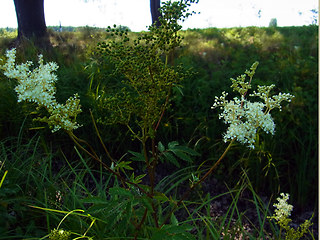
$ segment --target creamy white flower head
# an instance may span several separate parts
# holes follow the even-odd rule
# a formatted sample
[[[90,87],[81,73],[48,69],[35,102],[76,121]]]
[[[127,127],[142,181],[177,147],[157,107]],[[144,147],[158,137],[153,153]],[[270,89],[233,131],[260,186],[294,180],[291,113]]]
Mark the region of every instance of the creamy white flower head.
[[[260,102],[256,102],[244,101],[243,108],[245,112],[245,116],[248,122],[252,127],[256,129],[260,127],[261,128],[267,133],[269,133],[274,134],[275,130],[275,125],[271,116],[271,114],[265,111],[266,107],[265,104],[264,104]]]
[[[39,120],[47,122],[53,129],[52,132],[63,129],[70,131],[79,127],[80,125],[76,123],[76,116],[81,112],[80,105],[80,101],[77,94],[67,100],[66,104],[62,105],[58,103],[55,98],[56,89],[55,84],[58,79],[54,72],[58,69],[58,65],[54,62],[44,63],[42,55],[39,55],[38,66],[32,70],[29,68],[34,64],[30,61],[17,65],[15,64],[16,50],[13,49],[6,52],[7,62],[1,67],[4,71],[4,74],[9,78],[17,79],[18,85],[14,88],[18,95],[18,102],[26,101],[36,103],[40,107],[45,107],[51,116],[47,119],[46,117]]]
[[[287,203],[287,202],[289,199],[289,195],[288,193],[284,194],[285,193],[280,193],[280,197],[277,198],[278,203],[277,203],[272,206],[276,207],[275,211],[275,215],[274,216],[275,220],[279,221],[290,216],[293,209],[293,206]]]
[[[15,65],[16,51],[15,49],[6,52],[7,61],[2,68],[5,70],[4,73],[8,78],[14,78],[18,80],[18,84],[15,89],[18,95],[18,101],[20,102],[25,101],[34,102],[44,106],[48,108],[54,104],[55,98],[54,96],[55,92],[55,87],[54,85],[57,80],[57,76],[53,72],[58,69],[57,63],[48,63],[44,65],[43,60],[43,56],[39,54],[39,60],[38,62],[39,66],[31,71],[30,68],[32,65],[31,61],[19,65]]]
[[[226,132],[223,136],[224,142],[234,139],[243,144],[247,144],[250,148],[254,148],[257,131],[260,128],[267,133],[275,134],[275,125],[272,117],[270,111],[275,108],[279,108],[281,111],[281,102],[286,101],[290,102],[294,95],[280,93],[270,97],[270,92],[274,87],[276,85],[264,86],[258,86],[258,91],[251,94],[248,96],[261,98],[265,102],[252,102],[244,97],[251,87],[250,83],[258,63],[255,63],[250,69],[252,70],[245,73],[250,77],[250,82],[245,82],[246,75],[242,75],[236,79],[232,79],[232,86],[233,90],[240,93],[241,98],[234,97],[231,101],[226,99],[228,93],[223,92],[221,97],[215,97],[215,100],[212,109],[219,107],[223,112],[219,114],[219,119],[223,119],[225,123],[229,125]]]
[[[227,142],[228,139],[232,139],[236,138],[239,142],[244,144],[248,144],[250,148],[254,148],[255,136],[259,127],[263,129],[267,133],[274,134],[275,125],[272,118],[270,114],[264,112],[265,104],[258,102],[252,102],[244,100],[244,98],[241,102],[238,98],[234,98],[234,99],[224,103],[223,105],[223,112],[219,114],[219,119],[223,119],[226,124],[230,124],[224,137],[224,141]]]

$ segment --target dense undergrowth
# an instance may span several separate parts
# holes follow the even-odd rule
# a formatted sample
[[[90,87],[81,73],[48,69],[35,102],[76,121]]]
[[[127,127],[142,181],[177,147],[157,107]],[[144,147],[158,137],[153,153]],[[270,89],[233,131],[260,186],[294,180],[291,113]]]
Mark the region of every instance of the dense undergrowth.
[[[171,93],[172,100],[168,103],[171,107],[163,113],[161,125],[157,130],[158,148],[175,148],[175,139],[193,156],[191,161],[161,163],[154,178],[156,191],[164,193],[158,200],[171,202],[163,196],[170,194],[179,200],[185,190],[177,183],[189,184],[191,174],[194,181],[209,169],[224,151],[225,146],[222,142],[222,134],[227,127],[217,117],[217,111],[210,109],[215,97],[230,87],[230,79],[239,75],[255,61],[260,62],[252,86],[276,84],[276,91],[292,93],[295,97],[292,102],[273,114],[276,125],[276,132],[274,136],[259,134],[253,151],[240,144],[234,145],[214,173],[214,179],[231,187],[228,191],[217,196],[210,196],[206,187],[199,185],[194,193],[178,210],[177,214],[171,216],[167,231],[177,235],[175,239],[189,239],[190,232],[198,239],[233,239],[242,237],[246,239],[273,239],[279,229],[266,218],[273,210],[270,205],[281,192],[289,192],[296,216],[308,212],[317,212],[318,190],[317,180],[318,176],[317,146],[318,120],[318,26],[260,28],[256,27],[221,29],[193,29],[178,32],[183,38],[180,48],[171,51],[166,60],[172,66],[183,66],[184,78]],[[32,120],[34,106],[17,102],[17,97],[14,91],[15,81],[8,79],[0,72],[0,160],[3,165],[0,171],[0,179],[8,171],[0,190],[0,239],[40,238],[58,226],[64,216],[68,216],[60,225],[70,232],[94,234],[95,239],[119,239],[134,232],[137,223],[127,224],[130,220],[128,213],[139,215],[140,209],[128,200],[120,202],[106,194],[110,191],[119,198],[132,199],[130,193],[120,191],[121,182],[74,146],[74,142],[64,133],[52,133],[45,125]],[[56,32],[49,29],[52,48],[43,51],[27,41],[17,49],[17,62],[36,61],[38,54],[43,53],[45,61],[54,61],[58,63],[57,100],[64,101],[75,92],[79,93],[83,111],[77,119],[84,126],[76,130],[77,136],[93,145],[98,156],[105,156],[104,148],[100,141],[104,142],[114,159],[132,159],[132,153],[137,160],[133,165],[135,176],[142,176],[146,169],[139,160],[141,149],[138,137],[122,125],[108,121],[112,116],[106,115],[104,105],[99,99],[109,97],[117,88],[122,87],[124,77],[113,69],[127,67],[118,65],[97,50],[97,43],[119,37],[100,29],[86,27],[74,32]],[[257,224],[247,225],[253,220],[245,218],[245,213],[238,210],[237,203],[241,197],[249,199],[258,216]],[[225,195],[229,195],[230,205],[225,214],[213,219],[210,212],[211,204]],[[1,58],[12,45],[14,34],[2,30],[0,38]],[[170,203],[157,211],[163,222],[170,208]],[[143,32],[135,33],[128,31],[127,36],[136,41],[143,39]],[[164,232],[157,231],[153,239],[162,239]],[[97,136],[92,119],[95,119],[101,136]],[[145,228],[145,234],[157,230]],[[131,212],[129,207],[136,208],[137,213]],[[262,202],[261,195],[268,199]],[[80,210],[90,209],[83,214]],[[151,140],[154,133],[149,132]],[[144,185],[150,180],[143,180]],[[317,222],[317,215],[312,220]],[[124,170],[130,166],[123,165]],[[301,218],[296,224],[302,223]]]

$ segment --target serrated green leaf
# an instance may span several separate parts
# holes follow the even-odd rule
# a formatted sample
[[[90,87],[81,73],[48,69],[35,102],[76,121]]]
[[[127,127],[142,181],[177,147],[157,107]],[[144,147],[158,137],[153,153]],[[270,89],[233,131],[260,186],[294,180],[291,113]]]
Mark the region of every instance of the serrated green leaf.
[[[164,154],[163,152],[164,156],[169,162],[174,164],[175,166],[180,167],[180,165],[177,160],[174,156],[174,155],[169,152],[164,152]]]
[[[167,224],[169,225],[165,225],[160,229],[158,229],[154,228],[151,240],[164,240],[162,239],[169,240],[195,240],[195,236],[194,238],[193,235],[188,232],[189,231],[193,229],[191,225],[185,224],[177,226],[175,225],[171,225]]]
[[[185,230],[183,231],[191,231],[194,227],[192,225],[188,224],[184,224],[179,226]]]
[[[112,205],[108,203],[108,204],[106,203],[104,204],[102,204],[94,205],[90,207],[89,208],[86,212],[88,214],[95,215],[100,214],[104,214],[102,215],[106,214],[109,215],[113,214],[110,210],[114,209],[113,208]]]
[[[163,193],[159,192],[155,192],[154,198],[162,203],[165,202],[167,202],[171,200]]]
[[[176,141],[171,141],[173,142],[168,143],[168,147],[169,149],[173,149],[180,144]]]
[[[188,235],[188,234],[187,230],[188,231],[192,230],[192,226],[188,224],[178,225],[174,225],[170,224],[170,225],[168,224],[163,227],[164,230],[171,235]]]
[[[119,167],[122,168],[130,170],[134,170],[133,169],[129,164],[132,162],[121,162]]]
[[[132,154],[132,155],[135,156],[130,158],[135,161],[140,161],[144,162],[145,160],[144,155],[142,153],[131,151],[129,150],[128,152]]]
[[[121,196],[132,197],[133,195],[129,190],[122,188],[118,187],[114,187],[109,189],[109,194],[112,196],[117,195]]]
[[[155,229],[153,233],[152,232],[152,236],[151,240],[161,240],[168,239],[168,235],[165,233],[167,232],[161,229]]]
[[[102,214],[106,217],[116,215],[118,215],[121,210],[126,202],[126,201],[121,202],[113,200],[108,200],[101,204],[94,204],[91,206],[89,208],[85,213],[97,215],[98,214]]]
[[[146,175],[147,174],[143,174],[136,176],[135,177],[134,173],[133,171],[130,177],[130,181],[134,183],[139,184]],[[130,184],[128,184],[129,188],[131,186],[132,188],[132,185]]]
[[[200,154],[194,150],[186,146],[176,146],[175,149],[179,149],[179,150],[188,154],[192,156],[200,156]]]
[[[183,152],[177,149],[172,150],[172,152],[178,157],[183,160],[188,162],[192,162],[192,159],[187,155]]]
[[[136,177],[135,176],[134,182],[136,183],[140,183],[142,181],[142,177],[143,179],[146,175],[147,174],[144,174],[140,175]]]
[[[171,223],[176,226],[178,226],[179,223],[177,219],[174,214],[171,214],[171,218],[170,216],[171,220]]]
[[[158,144],[158,148],[160,152],[166,151],[165,150],[165,148],[163,144],[159,141]]]
[[[130,170],[134,170],[133,169],[129,164],[132,162],[130,161],[124,161],[117,163],[117,166],[115,167],[120,168],[122,168]]]

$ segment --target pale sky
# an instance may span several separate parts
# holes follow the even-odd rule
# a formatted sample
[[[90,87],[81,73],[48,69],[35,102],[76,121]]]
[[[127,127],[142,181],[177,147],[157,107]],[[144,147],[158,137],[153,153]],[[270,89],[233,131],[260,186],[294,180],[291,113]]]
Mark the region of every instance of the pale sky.
[[[201,13],[188,18],[182,25],[184,29],[191,28],[201,28],[216,27],[220,28],[229,27],[262,26],[268,26],[271,19],[276,17],[278,26],[297,26],[308,25],[312,23],[313,15],[310,10],[314,9],[318,9],[318,0],[199,0],[199,3],[191,6],[191,10]],[[45,16],[47,26],[57,26],[61,23],[62,26],[87,26],[106,27],[114,24],[127,26],[133,31],[147,30],[146,26],[151,24],[150,6],[149,0],[49,0],[44,0],[45,8]],[[0,0],[0,27],[17,27],[17,23],[13,0]]]

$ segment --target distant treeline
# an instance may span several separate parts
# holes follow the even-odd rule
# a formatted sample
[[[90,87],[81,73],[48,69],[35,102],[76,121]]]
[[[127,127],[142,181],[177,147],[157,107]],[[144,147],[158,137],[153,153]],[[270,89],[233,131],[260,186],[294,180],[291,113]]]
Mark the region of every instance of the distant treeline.
[[[98,31],[103,31],[108,27],[103,28],[87,26],[74,27],[72,26],[48,26],[47,29],[52,31],[61,32],[73,32],[82,31],[87,29]],[[0,28],[0,33],[7,32],[13,32],[17,31],[17,28],[11,28],[8,27],[4,28]],[[119,30],[124,30],[129,29],[127,30],[131,31],[129,27],[120,25],[119,27],[118,25]]]
[[[4,28],[0,28],[0,33],[2,33],[6,31],[7,32],[13,32],[17,31],[17,28],[11,28],[8,27]]]
[[[55,31],[71,32],[75,32],[81,30],[81,29],[86,28],[94,29],[98,30],[100,28],[85,26],[86,27],[81,27],[65,26],[48,26],[47,28],[52,30]],[[0,28],[0,32],[4,32],[5,31],[9,32],[13,32],[17,31],[17,28],[12,28],[6,27],[8,28]],[[102,28],[101,29],[102,31]]]

